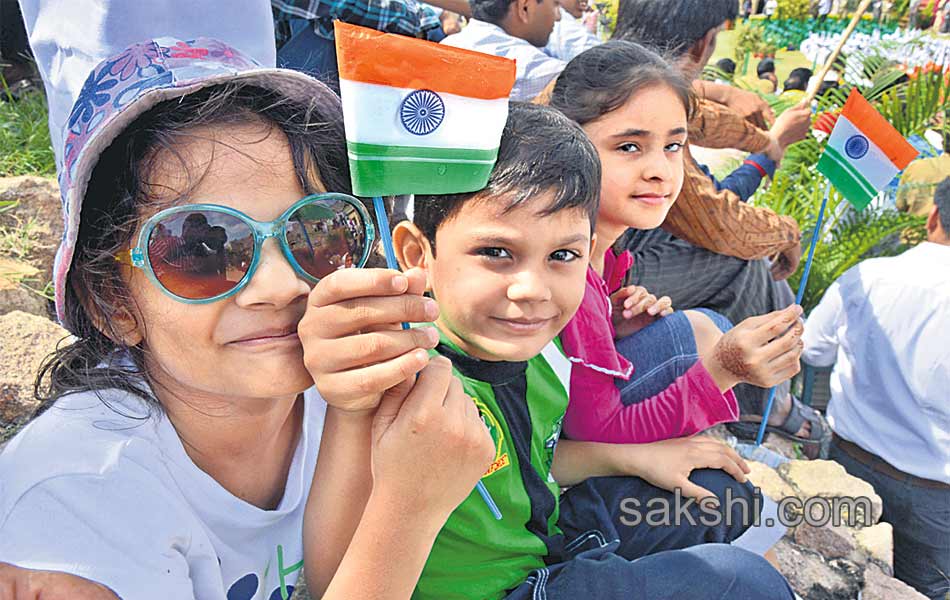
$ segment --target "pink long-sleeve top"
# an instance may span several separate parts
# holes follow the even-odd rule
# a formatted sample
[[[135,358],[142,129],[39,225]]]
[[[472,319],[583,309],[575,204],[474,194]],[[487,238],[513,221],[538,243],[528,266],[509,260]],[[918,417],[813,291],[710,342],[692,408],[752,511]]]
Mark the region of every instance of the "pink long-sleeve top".
[[[629,251],[618,256],[611,250],[606,253],[603,278],[592,268],[588,269],[585,295],[578,311],[562,332],[560,338],[565,352],[572,364],[570,384],[570,400],[563,424],[564,432],[571,438],[577,440],[613,443],[644,443],[692,435],[719,423],[737,420],[739,416],[737,401],[731,389],[723,394],[702,362],[698,361],[662,392],[639,403],[624,405],[614,379],[629,380],[635,367],[616,350],[610,294],[620,288],[623,278],[634,262]]]

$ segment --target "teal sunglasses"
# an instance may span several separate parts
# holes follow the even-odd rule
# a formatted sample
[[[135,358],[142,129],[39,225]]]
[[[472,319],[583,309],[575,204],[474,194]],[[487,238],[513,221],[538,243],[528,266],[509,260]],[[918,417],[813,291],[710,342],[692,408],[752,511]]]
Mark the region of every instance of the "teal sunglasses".
[[[263,243],[270,238],[277,239],[287,260],[300,277],[313,284],[338,269],[364,267],[375,239],[375,229],[363,204],[355,198],[344,194],[328,193],[308,196],[295,203],[274,221],[260,222],[233,208],[212,204],[193,204],[177,206],[160,211],[146,221],[133,247],[117,256],[116,260],[143,270],[149,279],[169,296],[183,303],[210,303],[230,297],[246,286],[253,276],[260,261]]]

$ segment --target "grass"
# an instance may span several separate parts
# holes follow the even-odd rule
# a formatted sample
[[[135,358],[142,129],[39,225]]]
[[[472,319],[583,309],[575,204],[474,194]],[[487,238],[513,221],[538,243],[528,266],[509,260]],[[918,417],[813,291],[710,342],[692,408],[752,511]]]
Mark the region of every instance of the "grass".
[[[4,82],[0,78],[0,93],[6,97],[0,101],[0,176],[34,175],[47,176],[55,176],[55,161],[50,142],[46,103],[44,95],[38,91],[26,91],[17,99],[13,98]]]
[[[24,222],[18,219],[15,226],[0,226],[0,255],[22,259],[30,255],[39,247],[40,237],[37,220],[33,218]]]
[[[812,68],[812,62],[805,57],[800,51],[779,50],[775,56],[777,78],[780,85],[785,81],[792,70],[799,67]],[[708,64],[713,64],[722,58],[729,58],[734,59],[736,36],[736,30],[725,30],[718,35],[716,49]],[[754,84],[757,79],[755,70],[759,60],[750,56],[748,72],[744,78],[747,82]],[[737,78],[744,79],[741,75],[742,64],[738,64],[737,69]]]

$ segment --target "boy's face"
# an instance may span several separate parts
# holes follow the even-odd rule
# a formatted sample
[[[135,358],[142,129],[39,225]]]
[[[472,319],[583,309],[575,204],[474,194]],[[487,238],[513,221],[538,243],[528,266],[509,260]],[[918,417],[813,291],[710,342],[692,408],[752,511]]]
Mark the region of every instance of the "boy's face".
[[[505,213],[505,201],[474,199],[466,202],[458,213],[443,223],[436,232],[435,254],[423,238],[425,268],[430,288],[439,304],[441,313],[437,323],[444,333],[471,357],[493,361],[519,361],[533,358],[556,337],[576,311],[583,297],[592,243],[590,220],[582,209],[570,209],[544,216],[538,213],[550,204],[551,195],[547,193]]]

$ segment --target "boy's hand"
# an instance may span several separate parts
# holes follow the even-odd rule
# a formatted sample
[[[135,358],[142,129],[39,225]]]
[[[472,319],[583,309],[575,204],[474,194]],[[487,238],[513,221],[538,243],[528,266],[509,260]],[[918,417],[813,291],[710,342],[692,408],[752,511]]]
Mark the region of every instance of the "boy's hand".
[[[320,281],[311,292],[306,313],[298,325],[298,331],[304,351],[304,361],[319,391],[328,404],[342,410],[355,411],[375,409],[385,391],[411,378],[429,363],[428,349],[434,348],[438,342],[438,333],[432,327],[401,330],[401,322],[432,322],[439,316],[436,301],[424,297],[425,273],[416,269],[402,274],[396,271],[381,269],[344,269],[335,272]]]
[[[802,247],[800,241],[782,251],[773,259],[770,271],[774,281],[783,281],[792,275],[797,269],[801,260],[802,254]]]
[[[649,452],[638,452],[634,455],[635,464],[630,467],[629,471],[659,488],[672,492],[678,487],[684,497],[691,497],[699,501],[710,497],[715,498],[714,494],[707,489],[693,483],[688,478],[694,469],[711,468],[724,470],[739,482],[745,482],[750,469],[744,460],[729,446],[713,438],[701,435],[667,440],[641,445],[649,448]]]
[[[613,306],[612,317],[617,339],[626,337],[646,327],[659,318],[667,316],[673,313],[672,303],[670,298],[666,296],[658,298],[643,287],[637,286],[629,286],[620,289],[611,296]]]
[[[726,390],[741,382],[750,383],[761,387],[770,388],[794,376],[800,369],[799,361],[804,345],[801,337],[805,327],[799,319],[803,309],[796,304],[785,309],[746,319],[724,334],[713,350],[713,356],[704,364],[721,390]]]
[[[801,104],[788,109],[780,115],[768,133],[772,142],[765,152],[768,157],[777,163],[780,163],[787,149],[791,144],[801,141],[810,133],[812,112],[809,106]]]
[[[0,563],[0,600],[118,600],[117,596],[105,587],[99,584],[72,574],[58,572],[23,569],[6,563]]]
[[[461,383],[452,373],[451,363],[443,357],[435,357],[422,371],[414,383],[407,381],[392,389],[384,397],[376,413],[373,428],[373,495],[401,506],[406,512],[431,514],[440,528],[451,512],[471,493],[494,459],[495,446],[472,398],[464,392]]]

